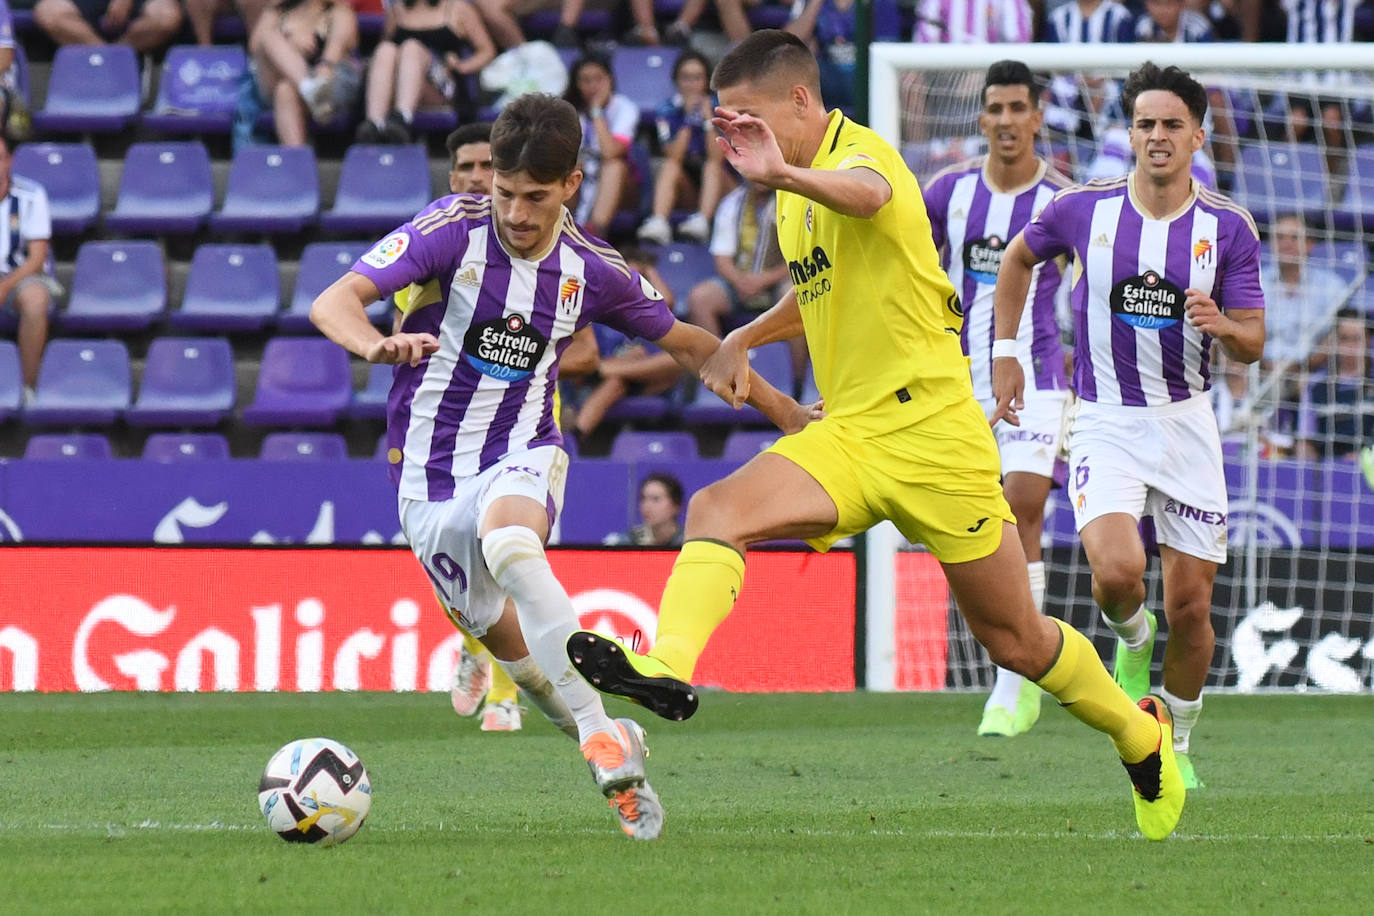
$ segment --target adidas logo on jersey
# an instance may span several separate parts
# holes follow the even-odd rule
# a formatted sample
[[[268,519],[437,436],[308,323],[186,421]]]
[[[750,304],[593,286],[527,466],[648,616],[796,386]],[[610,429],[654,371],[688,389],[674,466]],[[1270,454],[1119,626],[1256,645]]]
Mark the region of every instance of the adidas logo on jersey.
[[[1095,247],[1111,247],[1111,241],[1105,232],[1104,232],[1092,240],[1091,245]]]
[[[454,282],[469,287],[479,287],[481,283],[480,279],[474,267],[468,267],[467,269],[455,275]]]

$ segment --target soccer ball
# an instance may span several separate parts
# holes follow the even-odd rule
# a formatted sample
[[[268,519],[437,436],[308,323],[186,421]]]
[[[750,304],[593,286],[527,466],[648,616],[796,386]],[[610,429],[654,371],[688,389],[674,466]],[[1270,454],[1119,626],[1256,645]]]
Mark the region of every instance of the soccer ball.
[[[259,784],[259,806],[271,829],[286,841],[329,846],[344,842],[358,831],[370,810],[372,785],[365,767],[354,752],[339,742],[326,738],[309,738],[292,741],[276,752],[268,762]]]

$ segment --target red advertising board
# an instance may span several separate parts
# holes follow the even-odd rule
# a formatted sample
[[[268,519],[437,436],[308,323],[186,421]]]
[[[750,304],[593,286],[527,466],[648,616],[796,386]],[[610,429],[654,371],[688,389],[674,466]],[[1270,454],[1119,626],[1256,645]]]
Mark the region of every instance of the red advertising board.
[[[428,580],[409,552],[391,549],[243,549],[39,547],[0,547],[0,690],[74,691],[79,690],[447,690],[460,639],[433,599]],[[751,552],[745,584],[733,613],[713,637],[694,675],[696,683],[738,691],[840,691],[854,688],[855,560],[851,553]],[[551,550],[552,568],[566,587],[584,626],[622,636],[654,633],[658,599],[676,554],[659,550]]]

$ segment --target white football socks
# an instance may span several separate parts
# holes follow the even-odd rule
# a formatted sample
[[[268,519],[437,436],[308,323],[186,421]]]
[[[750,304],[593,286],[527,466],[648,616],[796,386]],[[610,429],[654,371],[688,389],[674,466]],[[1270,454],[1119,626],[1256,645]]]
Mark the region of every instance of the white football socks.
[[[515,661],[497,660],[515,684],[521,688],[529,699],[556,727],[576,740],[579,736],[579,731],[575,720],[567,705],[549,680],[530,655]]]
[[[1203,703],[1201,693],[1195,700],[1186,700],[1173,695],[1165,688],[1159,692],[1165,702],[1173,721],[1173,747],[1175,752],[1188,753],[1190,734],[1200,715]]]
[[[1114,621],[1102,612],[1103,619],[1107,624],[1126,645],[1129,650],[1136,651],[1146,646],[1150,639],[1149,624],[1142,604],[1136,612],[1123,621]]]

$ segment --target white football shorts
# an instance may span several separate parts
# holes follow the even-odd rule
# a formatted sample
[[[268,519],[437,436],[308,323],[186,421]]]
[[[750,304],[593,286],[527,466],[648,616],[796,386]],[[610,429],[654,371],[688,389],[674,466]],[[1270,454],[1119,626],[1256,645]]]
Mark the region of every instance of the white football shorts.
[[[512,453],[479,474],[459,482],[453,497],[440,503],[398,497],[400,526],[414,553],[434,585],[436,594],[456,623],[474,637],[481,637],[500,617],[507,597],[486,568],[479,536],[482,520],[494,500],[506,496],[525,496],[545,506],[551,528],[562,506],[568,463],[567,453],[555,446],[543,447]]]
[[[1069,391],[1029,391],[1024,395],[1025,405],[1019,413],[1020,427],[1000,420],[993,429],[999,448],[1003,476],[1015,472],[1022,472],[1050,478],[1054,478],[1054,468],[1060,449],[1068,407],[1072,396]],[[995,398],[979,399],[985,415],[990,419],[996,405]]]
[[[1139,520],[1144,516],[1152,517],[1158,543],[1195,557],[1220,564],[1226,562],[1228,500],[1219,432],[1212,406],[1204,394],[1157,408],[1107,405],[1079,400],[1071,424],[1069,444],[1069,493],[1079,531],[1096,518],[1109,513],[1126,513]]]

